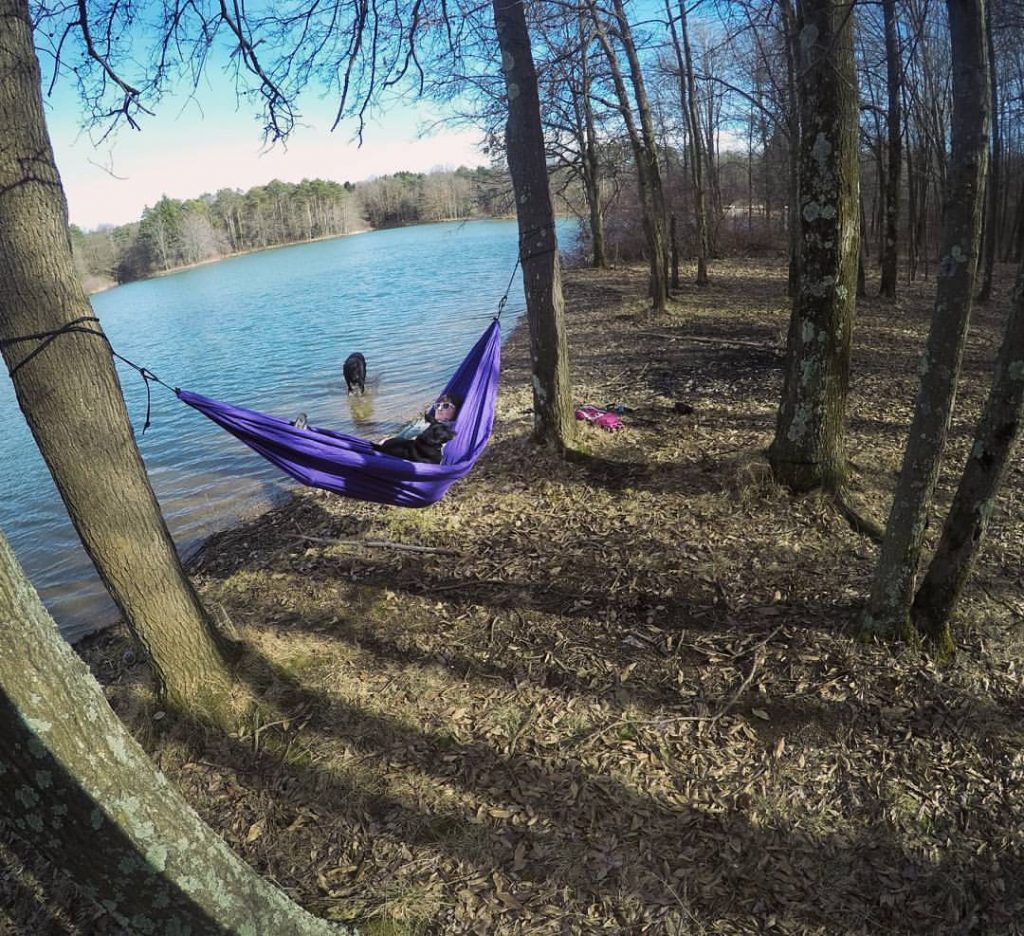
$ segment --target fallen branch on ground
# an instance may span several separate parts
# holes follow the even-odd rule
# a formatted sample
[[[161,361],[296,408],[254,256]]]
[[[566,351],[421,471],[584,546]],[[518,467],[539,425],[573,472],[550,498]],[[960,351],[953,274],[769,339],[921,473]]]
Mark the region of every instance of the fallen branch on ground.
[[[354,546],[361,546],[369,548],[379,548],[426,553],[450,555],[463,555],[459,550],[437,547],[433,547],[387,541],[356,539],[341,539],[300,535],[295,538],[305,541],[327,545]]]

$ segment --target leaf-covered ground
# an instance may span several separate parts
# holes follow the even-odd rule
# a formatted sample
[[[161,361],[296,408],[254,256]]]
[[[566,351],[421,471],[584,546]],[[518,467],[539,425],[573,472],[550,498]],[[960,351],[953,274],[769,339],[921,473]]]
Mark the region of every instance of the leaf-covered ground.
[[[653,320],[644,313],[642,271],[570,272],[566,289],[576,402],[627,404],[626,429],[614,435],[580,425],[581,456],[568,463],[532,445],[526,328],[507,344],[497,430],[477,469],[435,506],[418,512],[360,504],[313,492],[211,542],[192,569],[205,599],[225,612],[251,650],[242,674],[263,700],[260,715],[232,738],[203,733],[157,711],[140,665],[115,633],[84,649],[115,706],[198,811],[257,869],[319,915],[362,922],[367,932],[461,934],[1024,933],[1024,705],[1020,629],[1024,606],[1024,472],[1018,457],[991,528],[989,544],[957,618],[955,662],[939,667],[918,651],[858,643],[852,626],[869,584],[876,549],[819,496],[796,498],[773,486],[762,454],[773,432],[788,311],[782,268],[732,261],[715,266],[709,290],[684,285],[670,315]],[[904,286],[901,304],[859,303],[849,422],[854,494],[862,509],[883,523],[916,388],[916,363],[931,312],[933,282]],[[984,393],[1011,285],[1006,270],[994,303],[976,312],[939,500],[948,503]],[[102,916],[76,926],[68,920],[84,912],[68,897],[70,910],[51,909],[53,932],[115,932]]]

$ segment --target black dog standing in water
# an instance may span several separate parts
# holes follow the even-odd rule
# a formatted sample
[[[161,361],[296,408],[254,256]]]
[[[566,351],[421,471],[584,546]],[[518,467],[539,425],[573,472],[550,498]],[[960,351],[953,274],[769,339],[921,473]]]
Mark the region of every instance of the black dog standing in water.
[[[380,451],[401,458],[416,462],[440,464],[442,460],[442,449],[444,444],[454,438],[455,433],[447,423],[434,422],[414,439],[391,438],[373,447]]]
[[[357,385],[361,394],[365,393],[366,367],[366,360],[362,353],[357,352],[348,356],[343,365],[343,373],[348,393],[351,394]]]

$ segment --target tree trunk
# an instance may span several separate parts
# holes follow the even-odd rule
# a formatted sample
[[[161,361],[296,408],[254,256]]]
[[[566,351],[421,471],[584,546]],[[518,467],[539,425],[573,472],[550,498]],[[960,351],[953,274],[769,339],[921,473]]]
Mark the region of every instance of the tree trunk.
[[[716,147],[716,124],[713,100],[709,98],[705,109],[706,121],[704,127],[704,143],[703,148],[705,159],[704,187],[710,203],[710,208],[707,214],[708,222],[708,249],[709,257],[716,256],[719,248],[719,232],[724,209],[719,164],[719,154]]]
[[[679,268],[679,254],[677,224],[676,214],[672,213],[670,220],[671,269],[671,280],[672,288],[678,289],[680,285]]]
[[[196,814],[147,757],[116,716],[86,666],[64,642],[0,532],[0,819],[15,833],[14,848],[36,851],[69,875],[82,892],[105,909],[131,933],[292,934],[299,936],[349,932],[313,917],[259,877]]]
[[[981,192],[987,156],[989,108],[988,75],[983,0],[947,0],[952,46],[953,91],[952,154],[948,170],[942,228],[942,242],[934,312],[927,345],[919,370],[921,378],[912,425],[862,626],[865,633],[886,636],[909,635],[909,613],[930,505],[951,415],[971,307],[977,263],[981,220]]]
[[[647,153],[644,139],[636,125],[629,101],[629,97],[615,51],[612,46],[600,14],[592,0],[588,1],[596,36],[605,54],[616,93],[617,100],[633,153],[638,183],[638,192],[642,223],[647,249],[650,274],[649,291],[654,313],[665,312],[668,292],[665,256],[663,205],[655,196],[655,189],[660,189],[660,180],[657,176],[657,158]]]
[[[915,181],[914,147],[910,143],[908,134],[908,144],[906,153],[908,186],[908,283],[916,280],[919,248],[917,234],[918,224],[917,189]]]
[[[989,66],[991,105],[991,158],[987,183],[987,208],[984,235],[984,251],[982,281],[978,296],[978,302],[988,302],[991,297],[994,266],[999,240],[999,209],[1002,186],[1002,145],[999,114],[999,91],[994,57],[995,53],[992,31],[991,4],[986,9],[986,38]]]
[[[975,439],[936,552],[914,600],[911,614],[915,627],[945,655],[952,652],[953,644],[950,626],[950,617],[983,543],[996,500],[1019,437],[1021,420],[1024,415],[1024,273],[1021,269],[994,375],[993,384],[975,435]]]
[[[789,171],[788,209],[787,214],[789,249],[788,284],[787,291],[790,298],[795,298],[799,286],[800,240],[800,218],[799,214],[800,190],[799,154],[800,150],[800,118],[797,82],[798,65],[796,20],[790,0],[779,0],[785,37],[785,47],[787,74],[788,133],[789,153],[788,167]]]
[[[860,248],[858,252],[857,279],[856,295],[859,299],[867,296],[866,275],[866,262],[865,258],[867,237],[866,230],[866,222],[864,200],[862,195],[859,199],[859,218]]]
[[[601,201],[601,183],[600,162],[597,150],[597,136],[591,96],[591,78],[588,57],[590,42],[582,11],[578,19],[582,79],[579,105],[582,109],[583,123],[583,143],[581,155],[586,199],[588,206],[592,246],[592,267],[596,269],[606,269],[608,264],[605,246],[603,211]]]
[[[895,301],[898,270],[898,227],[902,145],[901,91],[902,79],[902,66],[899,40],[896,21],[896,0],[882,0],[886,54],[888,107],[887,114],[887,134],[888,163],[884,192],[884,234],[881,261],[880,296]]]
[[[43,115],[39,68],[34,52],[26,0],[0,0],[0,201],[0,342],[22,411],[86,549],[135,637],[143,645],[169,703],[217,721],[226,718],[231,681],[204,611],[184,572],[152,491],[134,438],[109,347],[74,272],[66,204]]]
[[[652,258],[651,295],[654,313],[664,312],[669,294],[669,252],[665,228],[667,214],[658,155],[657,143],[650,106],[639,57],[633,39],[631,27],[623,5],[623,0],[613,0],[618,36],[626,55],[640,123],[640,132],[642,143],[642,158],[646,165],[646,184],[649,190]]]
[[[574,436],[575,422],[572,409],[568,351],[564,318],[564,307],[554,216],[547,169],[535,67],[522,3],[512,0],[493,0],[493,11],[507,93],[506,147],[516,203],[521,259],[530,336],[534,409],[534,440],[562,451],[570,447]]]
[[[777,480],[800,492],[818,487],[838,489],[846,474],[844,427],[859,245],[858,105],[854,69],[851,3],[831,0],[809,0],[802,4],[798,21],[802,71],[798,86],[801,102],[800,214],[802,241],[799,287],[791,317],[783,395],[769,458]]]
[[[1024,182],[1022,182],[1018,196],[1015,215],[1015,219],[1012,237],[1014,246],[1013,251],[1013,261],[1018,262],[1024,261]]]
[[[697,107],[696,84],[688,35],[687,11],[683,2],[679,4],[680,32],[678,36],[669,4],[666,0],[666,8],[680,76],[680,93],[682,108],[686,119],[691,171],[694,190],[694,211],[696,238],[697,269],[696,284],[702,287],[709,284],[708,269],[709,238],[707,214],[707,198],[703,170],[702,139]]]

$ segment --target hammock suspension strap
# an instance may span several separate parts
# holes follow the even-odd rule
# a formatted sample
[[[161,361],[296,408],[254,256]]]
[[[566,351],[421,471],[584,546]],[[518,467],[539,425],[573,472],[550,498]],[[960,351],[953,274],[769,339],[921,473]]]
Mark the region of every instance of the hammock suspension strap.
[[[146,414],[142,434],[151,426],[151,381],[158,383],[177,394],[179,390],[167,384],[149,369],[134,363],[114,350],[104,332],[87,326],[87,322],[99,325],[99,319],[94,316],[82,316],[66,323],[57,329],[0,340],[0,349],[29,341],[37,341],[41,343],[8,371],[12,380],[18,371],[46,348],[53,340],[62,335],[74,333],[94,335],[103,339],[112,355],[139,373],[145,384],[147,399]]]
[[[499,321],[502,314],[508,301],[509,296],[515,277],[520,265],[520,259],[518,256],[505,291],[498,304],[498,308],[493,320]]]
[[[557,248],[554,243],[548,248],[532,253],[524,253],[524,244],[535,236],[547,231],[554,232],[555,226],[551,223],[526,231],[519,236],[519,248],[515,265],[503,295],[499,302],[495,320],[500,320],[501,315],[505,308],[516,274],[524,260],[530,260],[554,252]]]

